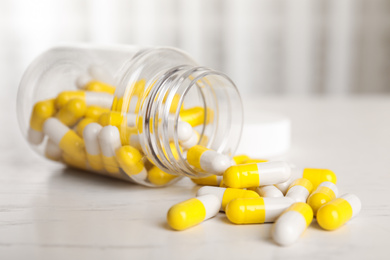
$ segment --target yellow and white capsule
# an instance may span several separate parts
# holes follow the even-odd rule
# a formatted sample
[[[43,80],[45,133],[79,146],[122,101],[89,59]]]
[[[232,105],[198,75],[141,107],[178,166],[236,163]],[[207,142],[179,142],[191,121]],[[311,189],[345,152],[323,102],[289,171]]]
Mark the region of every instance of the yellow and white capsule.
[[[41,143],[43,141],[44,135],[42,131],[43,129],[43,125],[46,120],[51,117],[56,113],[55,100],[53,99],[49,99],[51,100],[47,100],[38,102],[34,105],[30,120],[30,126],[28,130],[27,137],[28,141],[32,144],[37,145]]]
[[[291,199],[283,197],[279,198],[263,198],[245,198],[235,199],[230,202],[227,206],[225,210],[227,218],[233,223],[238,224],[259,224],[269,222],[274,222],[281,213],[286,209],[294,203]]]
[[[96,121],[98,121],[100,116],[105,113],[109,113],[110,111],[110,110],[106,108],[102,108],[98,106],[88,106],[85,114],[85,118],[90,118]]]
[[[161,186],[165,185],[169,183],[173,180],[178,178],[179,176],[167,173],[163,171],[156,166],[153,166],[148,172],[148,179],[150,183],[155,184],[153,185]]]
[[[260,196],[256,192],[249,190],[238,189],[230,188],[216,187],[208,186],[204,186],[199,189],[196,196],[200,196],[208,194],[212,194],[218,197],[221,202],[220,209],[222,211],[224,211],[229,202],[235,199],[242,198],[259,198]]]
[[[51,160],[58,161],[61,159],[62,155],[62,151],[57,144],[55,144],[52,140],[48,139],[46,145],[45,150],[45,154],[46,158],[50,159]]]
[[[125,173],[129,176],[133,176],[137,175],[137,179],[144,180],[147,178],[147,172],[144,166],[143,160],[142,159],[143,157],[141,153],[135,148],[129,145],[124,145],[115,151],[116,159],[118,161],[119,165]]]
[[[277,188],[273,185],[266,185],[268,186],[263,186],[252,188],[248,188],[256,192],[262,197],[273,197],[275,198],[280,197],[284,197],[283,193]]]
[[[86,105],[89,106],[98,106],[100,107],[110,109],[113,101],[113,95],[106,93],[101,92],[83,91],[64,91],[59,94],[55,100],[55,102],[57,109],[61,109],[69,100],[77,98],[82,100],[85,101]]]
[[[312,183],[314,191],[317,188],[320,183],[327,181],[329,181],[335,184],[337,183],[337,178],[333,171],[326,169],[307,168],[303,169],[296,168],[292,170],[292,174],[290,179],[289,179],[285,182],[275,185],[278,188],[285,194],[286,194],[288,188],[291,184],[294,181],[299,178],[304,178],[308,180]]]
[[[291,173],[289,164],[285,162],[281,161],[273,161],[271,162],[259,163],[251,164],[247,164],[232,166],[227,169],[223,175],[223,180],[225,185],[229,187],[236,188],[245,188],[263,186],[274,184],[281,183],[285,181],[289,178]]]
[[[334,199],[338,197],[338,189],[336,185],[334,183],[330,182],[322,182],[317,188],[316,190],[312,192],[310,196],[308,197],[307,202],[311,207],[313,210],[314,216],[316,216],[318,210],[321,206]]]
[[[90,118],[84,118],[80,120],[77,124],[75,128],[76,133],[81,137],[83,137],[83,132],[86,126],[92,123],[96,123],[96,121],[94,119]]]
[[[75,98],[77,99],[72,99],[67,102],[57,113],[55,117],[61,121],[61,122],[70,127],[76,124],[85,114],[86,110],[86,106],[85,101]]]
[[[220,175],[231,165],[231,161],[229,157],[225,155],[219,153],[215,151],[199,145],[196,145],[189,149],[187,153],[187,160],[189,164],[197,168],[209,173]]]
[[[172,206],[169,210],[167,216],[167,221],[170,226],[174,229],[179,231],[187,229],[193,226],[197,225],[206,220],[215,216],[219,211],[221,203],[217,196],[210,194],[199,196],[200,197],[190,199]]]
[[[271,234],[275,242],[282,246],[287,246],[293,244],[303,233],[312,221],[313,217],[313,212],[311,208],[308,204],[301,202],[297,202],[292,205],[282,213],[273,225],[271,230]]]
[[[89,123],[84,129],[83,133],[83,137],[85,144],[86,151],[87,157],[88,162],[92,169],[96,170],[98,171],[103,169],[103,164],[101,155],[101,151],[98,139],[98,136],[101,130],[102,130],[102,126],[96,123]]]
[[[50,118],[45,121],[43,128],[43,132],[58,146],[59,146],[62,151],[69,156],[82,162],[86,162],[85,146],[84,141],[72,130],[57,119],[55,118]]]
[[[191,181],[198,185],[207,186],[219,186],[222,180],[222,176],[212,175],[209,176],[200,178],[191,178]]]
[[[116,160],[115,151],[121,147],[121,142],[119,132],[119,130],[114,126],[109,125],[102,128],[98,135],[98,139],[101,151],[102,151],[102,158],[104,169],[108,172],[118,176],[119,173],[119,166]]]
[[[304,178],[299,178],[292,183],[287,191],[286,196],[286,197],[290,198],[296,202],[305,202],[312,191],[313,187],[312,183],[308,180]]]
[[[349,221],[352,218],[356,216],[360,212],[361,208],[361,201],[356,195],[347,193],[343,195],[339,198],[333,200],[325,204],[321,207],[319,209],[316,216],[318,224],[325,230],[334,230],[339,228]]]

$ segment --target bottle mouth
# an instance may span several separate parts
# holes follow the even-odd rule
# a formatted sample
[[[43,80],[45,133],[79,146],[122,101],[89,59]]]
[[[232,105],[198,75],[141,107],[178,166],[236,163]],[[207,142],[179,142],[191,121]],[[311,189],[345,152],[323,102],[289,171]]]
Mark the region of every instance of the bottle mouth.
[[[243,121],[243,113],[240,95],[234,83],[224,74],[204,67],[184,66],[178,66],[168,70],[156,79],[152,88],[143,99],[144,101],[140,108],[142,119],[139,123],[140,144],[147,156],[151,159],[153,164],[171,174],[182,175],[194,178],[207,176],[211,174],[191,166],[186,159],[186,152],[189,147],[184,145],[185,141],[180,140],[182,122],[190,122],[194,134],[198,136],[195,144],[200,145],[232,157],[238,145],[241,136]]]

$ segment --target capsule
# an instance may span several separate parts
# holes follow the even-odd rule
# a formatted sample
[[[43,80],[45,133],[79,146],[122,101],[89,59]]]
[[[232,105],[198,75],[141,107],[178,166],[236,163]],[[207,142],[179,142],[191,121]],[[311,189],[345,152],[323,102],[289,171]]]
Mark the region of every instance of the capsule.
[[[242,164],[246,161],[252,158],[250,158],[250,157],[244,154],[240,155],[237,155],[233,157],[233,159],[236,165]]]
[[[58,119],[64,124],[70,127],[76,124],[85,114],[86,110],[86,106],[85,101],[75,98],[77,99],[72,99],[70,100],[57,112],[56,117]]]
[[[275,198],[280,197],[284,197],[283,193],[277,188],[273,185],[266,185],[268,186],[263,186],[252,188],[248,188],[256,192],[262,197],[273,197]]]
[[[334,183],[330,182],[322,182],[317,188],[314,192],[313,191],[309,197],[308,196],[307,202],[311,207],[313,210],[314,216],[316,216],[318,209],[323,205],[328,202],[333,200],[333,199],[337,198],[338,194],[338,189],[336,185]]]
[[[308,180],[304,178],[299,178],[292,183],[287,191],[286,196],[290,198],[296,202],[305,202],[312,191],[313,187],[312,183]]]
[[[96,123],[90,123],[84,128],[83,133],[83,137],[85,144],[86,152],[87,156],[87,160],[92,169],[96,170],[98,171],[103,169],[103,165],[102,161],[100,145],[99,146],[98,136],[101,130],[102,130],[102,126]]]
[[[146,179],[147,175],[145,167],[142,159],[143,157],[139,151],[135,148],[129,145],[124,145],[115,151],[116,159],[118,161],[119,165],[125,173],[129,176],[135,175],[139,175],[140,179],[142,176],[142,179]]]
[[[114,126],[109,125],[102,128],[98,135],[98,139],[101,151],[102,151],[102,159],[104,167],[106,171],[115,175],[119,175],[119,166],[116,160],[115,155],[116,150],[121,147],[121,142],[119,132],[119,130]]]
[[[283,212],[273,225],[271,230],[271,234],[275,242],[282,246],[287,246],[293,244],[303,233],[312,221],[313,217],[313,212],[311,208],[308,204],[302,202],[298,202],[293,204],[287,209]]]
[[[225,184],[229,187],[234,188],[245,188],[263,186],[274,184],[281,183],[287,180],[290,176],[291,172],[288,163],[280,161],[274,161],[272,162],[259,163],[251,164],[245,164],[236,166],[232,166],[227,169],[223,175],[223,180]]]
[[[100,124],[103,126],[111,125],[114,126],[120,127],[124,119],[120,112],[113,111],[111,112],[105,113],[101,114],[101,115],[98,120],[99,124]]]
[[[180,141],[180,145],[185,149],[189,149],[198,144],[200,138],[200,134],[195,130],[193,129],[191,136],[188,140],[182,141]]]
[[[244,164],[259,163],[268,162],[268,160],[264,159],[249,159],[245,161],[244,160]]]
[[[209,176],[200,178],[191,178],[191,181],[198,185],[207,186],[219,186],[222,180],[222,176],[212,175]]]
[[[103,108],[111,108],[111,107],[113,100],[113,95],[105,93],[88,91],[64,91],[59,94],[55,100],[55,102],[57,109],[61,109],[69,100],[76,98],[85,101],[86,105],[89,106],[99,106]]]
[[[109,113],[110,111],[110,110],[106,108],[102,108],[98,106],[88,106],[86,111],[85,116],[86,118],[90,118],[96,121],[98,121],[99,117],[103,114],[105,113]]]
[[[167,184],[178,177],[177,175],[170,174],[163,171],[156,166],[153,166],[148,172],[148,178],[149,182],[153,184],[158,186],[162,186]]]
[[[173,139],[174,137],[175,127],[177,127],[177,139],[180,141],[185,141],[189,140],[192,136],[193,134],[193,130],[192,126],[188,123],[183,121],[178,121],[177,123],[175,122],[168,122],[169,128],[168,134],[170,139]]]
[[[356,195],[347,193],[343,195],[339,198],[333,200],[321,206],[317,212],[316,218],[318,223],[323,229],[328,230],[334,230],[339,228],[349,221],[352,218],[356,216],[360,212],[361,208],[361,201]]]
[[[199,189],[196,196],[200,196],[208,194],[212,194],[218,197],[221,202],[220,209],[221,211],[225,211],[225,209],[228,203],[233,200],[239,198],[259,198],[260,196],[256,192],[249,190],[238,189],[230,188],[214,187],[208,186],[204,186]]]
[[[95,123],[97,122],[94,119],[90,118],[84,118],[82,119],[78,122],[76,127],[75,130],[77,134],[81,137],[83,137],[83,132],[85,128],[88,124]]]
[[[98,92],[102,92],[110,94],[114,94],[115,92],[115,87],[100,81],[93,80],[89,82],[88,82],[85,87],[85,90],[89,91]]]
[[[30,126],[28,130],[28,141],[32,144],[37,145],[41,143],[43,141],[44,135],[42,132],[43,128],[43,125],[46,120],[51,117],[56,113],[55,100],[53,99],[49,99],[51,100],[47,100],[38,102],[34,105],[30,120]]]
[[[212,122],[213,120],[213,111],[210,109],[205,110],[203,107],[192,107],[194,108],[184,109],[180,111],[180,116],[181,120],[187,122],[193,127],[204,124],[208,124]]]
[[[220,175],[231,165],[231,161],[229,157],[225,155],[219,153],[215,151],[199,145],[196,145],[188,150],[187,155],[187,160],[189,164],[197,168],[209,173]]]
[[[61,159],[62,155],[62,151],[57,144],[56,144],[51,140],[49,138],[46,144],[45,150],[45,154],[46,158],[50,159],[51,160],[58,161]]]
[[[284,197],[280,198],[263,198],[241,198],[232,200],[227,206],[225,210],[227,218],[233,223],[238,224],[259,224],[269,222],[274,222],[279,215],[286,209],[293,204],[292,200]]]
[[[172,206],[169,210],[167,216],[167,221],[170,226],[174,229],[179,231],[187,229],[193,226],[197,225],[206,220],[215,216],[219,211],[221,203],[217,196],[210,194],[205,195],[190,199]]]
[[[43,127],[43,131],[56,145],[60,147],[61,150],[69,156],[82,162],[86,162],[85,146],[84,141],[72,130],[57,119],[55,118],[50,118],[45,121]]]

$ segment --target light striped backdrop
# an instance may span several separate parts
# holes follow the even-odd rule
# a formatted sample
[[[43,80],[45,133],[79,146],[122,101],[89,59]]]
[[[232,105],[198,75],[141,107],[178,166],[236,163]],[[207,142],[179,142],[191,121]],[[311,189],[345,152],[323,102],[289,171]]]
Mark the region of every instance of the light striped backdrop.
[[[390,92],[390,0],[190,0],[0,0],[0,85],[1,95],[15,95],[17,86],[23,71],[32,59],[47,48],[58,43],[79,41],[86,42],[134,44],[143,45],[167,45],[179,47],[189,52],[200,63],[227,73],[238,85],[243,95],[255,94],[294,94],[303,95],[318,94],[341,95],[352,93],[381,93]]]

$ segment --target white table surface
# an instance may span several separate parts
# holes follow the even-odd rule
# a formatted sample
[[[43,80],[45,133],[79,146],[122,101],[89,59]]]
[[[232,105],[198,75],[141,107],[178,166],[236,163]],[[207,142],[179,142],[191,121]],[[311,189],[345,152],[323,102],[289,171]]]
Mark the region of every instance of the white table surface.
[[[330,232],[321,230],[314,222],[299,241],[290,247],[282,248],[273,243],[270,237],[271,224],[251,225],[231,225],[223,213],[187,231],[173,232],[166,224],[166,212],[172,204],[193,197],[198,187],[186,179],[168,188],[152,189],[67,168],[41,158],[30,149],[19,132],[14,112],[14,103],[3,96],[1,101],[0,198],[0,259],[179,259],[380,259],[388,259],[390,240],[390,97],[324,98],[271,98],[246,101],[246,112],[265,110],[282,113],[292,119],[292,148],[285,158],[299,166],[331,169],[338,175],[338,185],[341,191],[355,193],[362,199],[362,213],[338,231]]]

